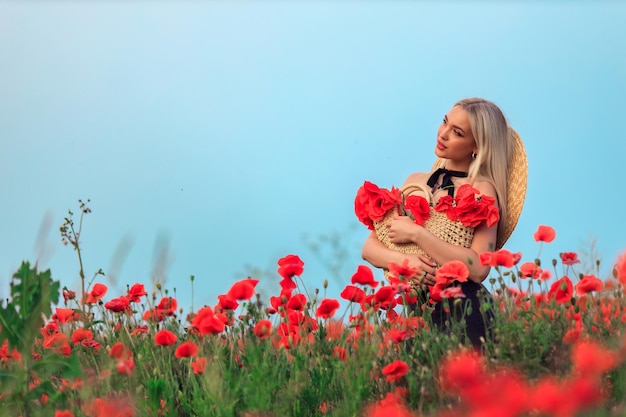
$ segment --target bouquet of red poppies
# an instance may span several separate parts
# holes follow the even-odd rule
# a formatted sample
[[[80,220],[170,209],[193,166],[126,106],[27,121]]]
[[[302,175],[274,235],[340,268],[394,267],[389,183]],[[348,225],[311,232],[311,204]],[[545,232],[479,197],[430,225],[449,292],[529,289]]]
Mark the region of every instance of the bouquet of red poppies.
[[[427,199],[422,196],[409,195],[405,196],[401,190],[395,187],[389,189],[381,188],[372,182],[367,181],[358,189],[355,201],[355,213],[358,219],[371,230],[375,230],[375,223],[383,221],[391,212],[401,215],[408,215],[418,224],[423,225],[425,221],[429,216],[430,210],[430,205]]]
[[[439,212],[444,212],[451,221],[458,221],[465,226],[474,228],[484,222],[490,227],[498,223],[500,217],[499,210],[495,204],[495,198],[485,195],[481,195],[480,192],[469,184],[464,184],[459,187],[455,197],[447,195],[441,197],[433,209]]]
[[[428,199],[423,196],[411,195],[406,195],[399,189],[395,187],[388,189],[382,188],[371,182],[367,181],[358,189],[355,201],[355,213],[358,219],[371,230],[375,230],[375,223],[384,221],[392,213],[410,216],[416,224],[425,225],[431,216],[431,207],[435,212],[444,213],[451,222],[458,222],[465,227],[474,228],[484,222],[490,227],[496,224],[499,220],[499,211],[495,204],[495,198],[483,195],[469,184],[461,185],[458,189],[455,197],[447,195],[441,197],[433,207]]]
[[[355,213],[358,219],[371,230],[374,230],[374,221],[382,221],[390,210],[395,209],[398,214],[403,213],[400,209],[402,202],[402,194],[398,188],[392,187],[390,190],[382,188],[371,182],[365,181],[363,185],[358,189],[355,201]]]

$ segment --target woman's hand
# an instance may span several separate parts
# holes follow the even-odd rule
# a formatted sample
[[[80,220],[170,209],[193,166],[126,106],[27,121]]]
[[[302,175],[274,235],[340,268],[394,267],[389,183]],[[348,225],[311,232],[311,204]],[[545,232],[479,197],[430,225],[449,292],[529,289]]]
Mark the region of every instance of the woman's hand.
[[[387,223],[388,231],[388,236],[391,242],[395,244],[408,243],[414,242],[415,238],[416,230],[419,226],[408,216],[395,216],[392,220]]]
[[[437,267],[437,263],[432,260],[426,256],[422,255],[413,254],[409,255],[406,255],[409,260],[409,266],[418,269],[418,273],[413,277],[412,281],[416,283],[430,286],[434,285],[436,281],[435,278]]]

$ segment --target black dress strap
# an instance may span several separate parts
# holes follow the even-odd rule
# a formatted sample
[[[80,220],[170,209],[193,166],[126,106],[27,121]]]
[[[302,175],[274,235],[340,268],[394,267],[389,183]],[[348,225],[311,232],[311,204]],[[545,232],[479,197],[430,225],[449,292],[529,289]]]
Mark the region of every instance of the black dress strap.
[[[455,177],[464,178],[468,176],[468,172],[449,170],[445,168],[439,168],[433,172],[433,174],[428,178],[427,185],[434,189],[436,182],[443,173],[443,177],[441,185],[441,189],[447,189],[449,197],[454,195],[454,185],[451,178]]]

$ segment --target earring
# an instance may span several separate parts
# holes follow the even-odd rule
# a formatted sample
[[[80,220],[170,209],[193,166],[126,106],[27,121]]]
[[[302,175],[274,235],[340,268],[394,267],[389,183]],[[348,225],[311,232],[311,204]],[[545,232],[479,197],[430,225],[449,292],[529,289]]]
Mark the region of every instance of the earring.
[[[473,152],[472,151],[471,157],[472,159],[476,159],[477,155],[477,153]]]

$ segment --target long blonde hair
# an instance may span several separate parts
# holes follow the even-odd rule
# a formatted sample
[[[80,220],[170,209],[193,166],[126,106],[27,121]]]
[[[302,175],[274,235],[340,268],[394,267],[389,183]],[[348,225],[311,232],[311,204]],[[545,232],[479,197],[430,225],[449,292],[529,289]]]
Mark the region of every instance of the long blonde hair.
[[[471,128],[478,150],[475,158],[470,164],[468,172],[468,181],[472,184],[477,177],[482,177],[491,182],[495,187],[499,203],[501,218],[506,218],[507,214],[508,189],[507,182],[509,165],[513,151],[513,138],[511,129],[504,114],[498,106],[492,102],[481,98],[467,98],[457,102],[454,106],[460,106],[467,112]],[[503,222],[499,222],[498,235],[500,235]]]

